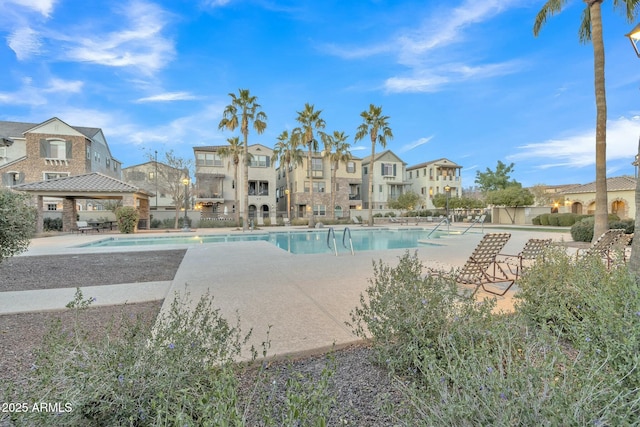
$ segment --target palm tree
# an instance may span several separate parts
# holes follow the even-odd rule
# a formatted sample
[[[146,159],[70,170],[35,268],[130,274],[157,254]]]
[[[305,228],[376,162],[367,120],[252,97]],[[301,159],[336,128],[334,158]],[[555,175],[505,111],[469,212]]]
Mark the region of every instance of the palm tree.
[[[369,166],[369,170],[368,191],[369,195],[368,210],[368,225],[373,227],[373,183],[375,155],[375,147],[378,142],[384,149],[386,146],[386,141],[393,138],[393,134],[388,122],[389,116],[382,116],[382,107],[377,107],[370,103],[369,111],[363,111],[360,115],[363,119],[363,123],[358,127],[355,138],[356,142],[362,139],[367,135],[370,135],[371,145],[371,158]]]
[[[243,146],[244,150],[243,157],[244,200],[244,209],[245,213],[243,223],[243,231],[247,230],[248,219],[247,217],[249,201],[248,200],[249,186],[248,171],[250,159],[248,151],[248,138],[250,123],[258,134],[262,134],[266,128],[267,115],[261,110],[261,106],[257,101],[257,97],[250,95],[249,89],[239,89],[238,94],[228,93],[232,100],[223,112],[223,117],[218,126],[219,129],[227,129],[233,131],[239,126],[243,139]],[[237,209],[239,212],[239,205]]]
[[[301,126],[293,130],[297,137],[301,138],[302,144],[308,146],[308,163],[307,167],[308,171],[310,196],[311,214],[309,218],[309,228],[313,228],[315,224],[313,188],[313,179],[312,158],[313,152],[317,151],[318,147],[318,142],[314,136],[314,130],[317,130],[322,136],[323,132],[318,129],[325,129],[325,121],[320,117],[322,110],[315,110],[313,105],[306,103],[303,111],[299,111],[296,120]]]
[[[297,134],[293,133],[290,136],[288,131],[284,130],[278,137],[274,149],[272,157],[272,161],[278,161],[281,168],[284,168],[286,186],[286,191],[288,191],[287,199],[289,202],[292,189],[289,172],[291,165],[303,164],[303,155],[302,151],[299,147],[299,138]],[[287,219],[291,219],[290,205],[287,202]]]
[[[322,138],[325,146],[325,153],[328,157],[331,167],[331,218],[335,220],[335,198],[337,190],[336,189],[336,175],[340,162],[346,163],[352,159],[352,156],[349,150],[350,146],[347,142],[348,136],[342,132],[334,131],[332,135],[325,134]]]
[[[243,155],[243,147],[238,137],[227,138],[229,145],[218,150],[218,153],[221,158],[229,158],[228,168],[233,164],[234,170],[234,202],[236,207],[235,212],[235,221],[239,227],[240,221],[240,211],[239,206],[240,206],[238,194],[238,166]]]
[[[608,209],[606,175],[606,131],[607,109],[605,87],[605,56],[602,27],[601,4],[604,0],[584,0],[586,6],[582,14],[582,19],[579,29],[579,39],[582,44],[592,41],[594,54],[595,93],[596,103],[596,133],[595,137],[596,147],[596,195],[594,241],[608,229]],[[533,29],[534,36],[538,36],[542,27],[546,22],[548,17],[561,12],[569,0],[548,0],[537,14]],[[635,16],[639,0],[613,0],[614,8],[625,8],[627,20],[632,21]]]

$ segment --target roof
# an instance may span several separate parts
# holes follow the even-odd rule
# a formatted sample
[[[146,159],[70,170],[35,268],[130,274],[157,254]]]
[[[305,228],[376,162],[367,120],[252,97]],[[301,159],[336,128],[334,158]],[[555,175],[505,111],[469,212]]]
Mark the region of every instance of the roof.
[[[145,190],[115,178],[97,172],[85,174],[65,177],[44,181],[22,184],[13,186],[12,189],[19,191],[55,193],[94,193],[141,193],[151,195]]]
[[[445,158],[441,158],[439,159],[430,161],[407,167],[407,170],[412,170],[421,168],[426,167],[430,165],[442,166],[458,168],[462,168],[463,167],[450,160]]]
[[[408,164],[405,162],[398,156],[390,150],[386,150],[379,153],[376,153],[374,162],[375,161],[377,161],[387,154],[389,154],[393,156],[405,165]],[[363,158],[362,159],[362,164],[366,164],[370,163],[371,159],[370,155]]]
[[[636,179],[629,176],[622,176],[618,177],[607,178],[607,192],[635,190],[636,188]],[[589,193],[596,193],[595,181],[587,184],[574,186],[566,189],[560,192],[562,194]]]
[[[53,119],[63,121],[55,117],[53,118],[41,123],[26,123],[22,122],[0,121],[0,137],[22,137],[24,133],[31,129],[41,125]],[[102,130],[99,128],[74,126],[68,125],[88,138],[91,139]]]

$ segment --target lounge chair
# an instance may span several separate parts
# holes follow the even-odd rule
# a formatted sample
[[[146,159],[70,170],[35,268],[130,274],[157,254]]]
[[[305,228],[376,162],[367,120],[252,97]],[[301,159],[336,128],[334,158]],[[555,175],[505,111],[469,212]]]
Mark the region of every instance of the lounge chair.
[[[357,224],[362,226],[363,224],[357,217],[353,217],[351,218],[354,224]]]
[[[609,229],[604,233],[588,248],[583,250],[579,249],[576,254],[578,257],[587,256],[599,256],[606,263],[608,269],[619,259],[618,255],[621,251],[624,252],[623,245],[628,244],[629,239],[625,236],[624,229]]]
[[[466,285],[472,285],[476,287],[471,296],[472,298],[477,291],[481,288],[487,292],[500,296],[505,294],[514,283],[514,279],[505,271],[501,265],[496,262],[496,258],[510,238],[511,233],[489,233],[484,235],[482,239],[464,265],[456,274],[454,279],[457,284]],[[507,289],[501,292],[486,288],[485,285],[499,283],[507,283]]]
[[[408,219],[401,218],[397,219],[394,217],[389,217],[389,219],[391,223],[401,224],[408,224]]]
[[[529,239],[526,243],[521,252],[516,255],[498,254],[495,261],[505,266],[504,270],[509,272],[514,278],[514,282],[518,280],[524,271],[532,266],[544,253],[551,243],[553,239]]]
[[[98,231],[100,230],[96,227],[91,226],[86,222],[88,221],[77,221],[76,224],[76,228],[72,231],[76,231],[80,233],[84,233],[86,231]]]

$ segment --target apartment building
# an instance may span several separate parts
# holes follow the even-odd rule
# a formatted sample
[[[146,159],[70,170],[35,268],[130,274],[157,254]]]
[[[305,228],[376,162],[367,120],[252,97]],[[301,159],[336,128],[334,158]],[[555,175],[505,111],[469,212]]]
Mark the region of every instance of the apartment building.
[[[59,178],[97,172],[121,180],[121,163],[113,157],[103,132],[100,128],[71,126],[58,118],[54,117],[41,123],[31,123],[0,121],[0,175],[2,179],[2,186],[9,187],[16,185],[49,180]],[[61,210],[61,200],[46,197],[44,201],[47,210]],[[91,200],[78,204],[78,209],[95,208],[95,204]]]
[[[371,156],[365,157],[362,161],[363,206],[364,208],[368,208],[370,202],[374,209],[387,209],[389,201],[395,199],[400,195],[409,190],[411,185],[405,178],[406,163],[390,150],[376,154],[374,162],[371,161]],[[369,187],[373,186],[373,199],[369,200]]]
[[[220,149],[227,146],[209,146],[193,147],[196,160],[195,207],[201,211],[201,218],[206,219],[210,218],[231,219],[239,208],[240,216],[244,217],[247,211],[249,219],[257,219],[259,224],[266,218],[270,218],[274,224],[276,219],[276,175],[275,168],[271,161],[272,149],[260,144],[255,144],[247,147],[250,155],[249,174],[249,203],[247,208],[243,207],[244,199],[244,188],[243,157],[238,164],[237,177],[237,183],[234,177],[234,166],[231,158],[225,158],[220,155]],[[238,195],[240,206],[235,206],[235,194],[236,186],[238,186]]]
[[[186,176],[185,171],[170,166],[161,162],[149,161],[144,163],[127,167],[122,169],[123,180],[154,195],[149,201],[150,210],[170,210],[172,211],[176,209],[176,199],[179,204],[182,203],[180,197],[174,197],[175,194],[179,194],[182,198],[184,185],[182,181]]]
[[[311,168],[308,167],[308,157],[305,153],[302,164],[291,166],[289,171],[291,186],[290,192],[287,196],[287,183],[284,164],[277,169],[278,203],[278,213],[286,218],[289,209],[291,218],[305,218],[311,215],[311,188],[313,188],[313,209],[316,220],[323,218],[339,218],[352,216],[353,212],[362,208],[362,159],[354,157],[346,163],[340,162],[336,168],[323,153],[315,152],[311,160]],[[309,169],[313,179],[309,178]],[[332,187],[332,174],[334,179],[334,184]],[[331,211],[333,199],[333,212]]]
[[[436,209],[432,202],[434,195],[446,193],[448,188],[450,197],[460,197],[462,193],[462,188],[461,166],[445,158],[422,163],[412,166],[406,168],[406,178],[410,185],[411,190],[421,196],[423,204],[419,209]]]

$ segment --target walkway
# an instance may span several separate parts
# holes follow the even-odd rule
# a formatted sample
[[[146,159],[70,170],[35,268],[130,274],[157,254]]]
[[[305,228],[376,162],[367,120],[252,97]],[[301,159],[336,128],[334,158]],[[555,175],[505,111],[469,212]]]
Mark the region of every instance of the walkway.
[[[103,292],[98,300],[102,304],[114,304],[164,299],[163,310],[167,310],[175,295],[188,292],[193,303],[208,292],[214,297],[214,306],[219,307],[223,316],[233,323],[238,313],[244,332],[253,329],[252,344],[259,350],[268,330],[271,343],[270,356],[310,351],[353,342],[356,338],[344,323],[350,320],[349,312],[359,304],[360,295],[364,292],[373,273],[372,262],[378,259],[395,266],[406,250],[402,249],[382,251],[357,252],[354,256],[344,253],[337,257],[332,254],[304,255],[292,255],[264,241],[190,245],[173,281],[154,284],[124,284],[111,287],[91,288],[92,295]],[[449,268],[462,265],[481,238],[481,234],[469,234],[439,240],[440,246],[424,246],[416,249],[419,258],[426,266]],[[63,290],[15,292],[0,298],[0,313],[10,312],[19,306],[19,311],[35,311],[61,309],[70,301],[75,290]],[[82,242],[103,238],[105,236],[66,235],[50,238],[35,239],[26,255],[146,250],[150,247],[122,248],[78,248],[72,247]],[[569,233],[546,233],[512,230],[512,236],[503,253],[517,254],[530,237],[550,237],[555,241],[570,241]],[[506,297],[497,297],[500,309],[509,310],[512,306],[510,291]],[[199,230],[198,234],[220,233],[220,230]],[[478,298],[492,295],[478,291]],[[502,230],[485,227],[485,232]],[[165,250],[179,246],[161,246]]]

